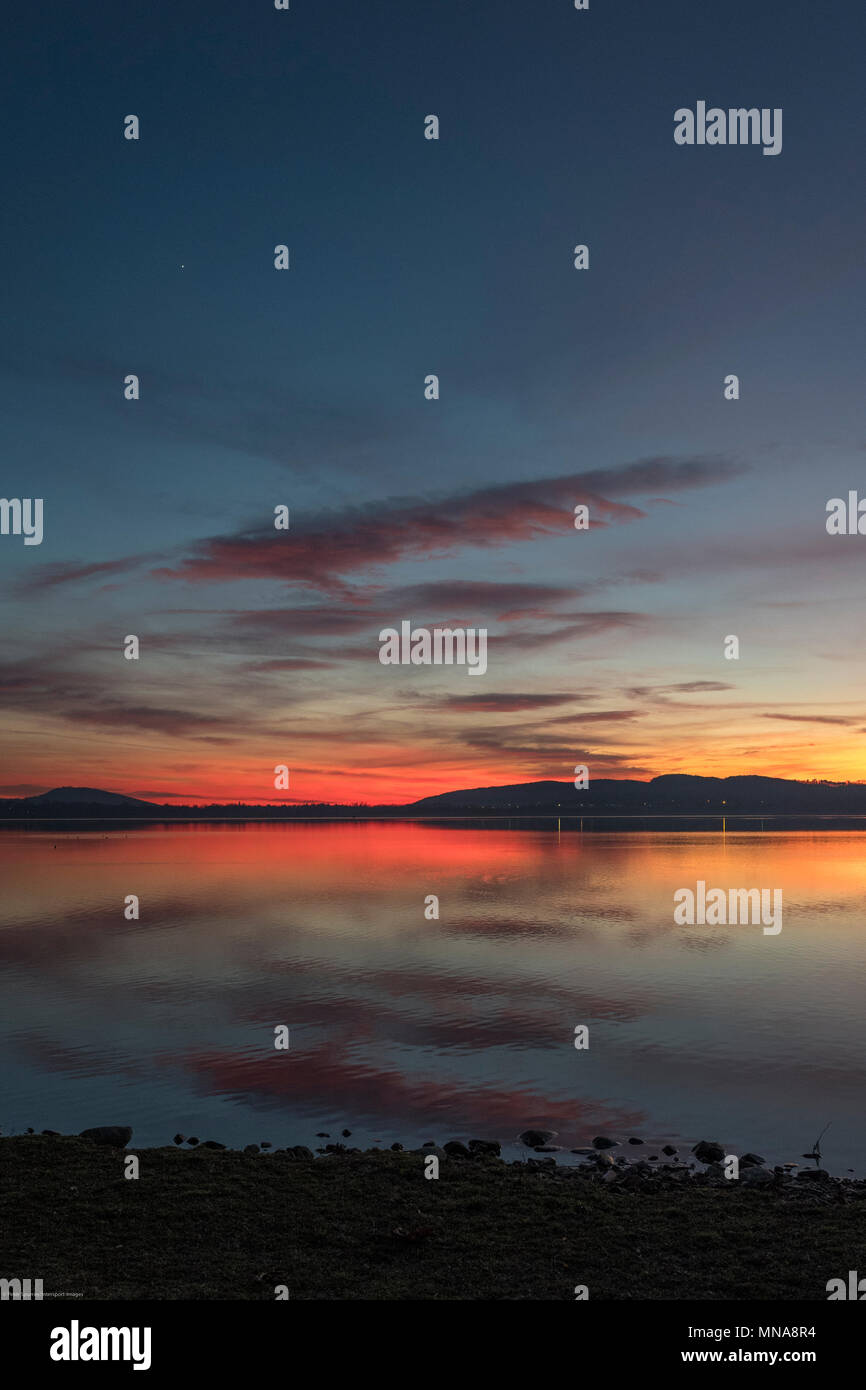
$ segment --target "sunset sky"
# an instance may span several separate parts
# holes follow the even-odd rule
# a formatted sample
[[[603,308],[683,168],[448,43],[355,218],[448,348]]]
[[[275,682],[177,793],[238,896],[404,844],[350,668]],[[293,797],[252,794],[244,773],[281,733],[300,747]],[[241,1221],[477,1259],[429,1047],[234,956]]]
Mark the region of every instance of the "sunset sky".
[[[17,13],[1,59],[5,173],[0,495],[44,498],[44,543],[0,535],[2,796],[83,784],[160,801],[274,801],[274,765],[291,768],[290,799],[397,803],[449,789],[574,775],[647,778],[668,772],[866,779],[862,598],[866,537],[827,535],[826,501],[866,487],[863,120],[854,14],[797,0],[698,5],[692,0],[594,0],[585,14],[563,0],[472,5],[464,0],[294,0],[288,13],[261,3],[178,1],[170,12],[90,3]],[[488,669],[381,666],[378,632],[402,622],[488,628]],[[784,151],[676,146],[674,110],[697,104],[784,109]],[[591,531],[573,529],[576,503],[590,504]],[[126,374],[141,377],[141,400],[123,400]],[[573,269],[575,244],[590,245],[590,270]],[[122,138],[127,113],[141,119],[140,141]],[[427,374],[440,375],[441,400],[423,399]],[[740,375],[741,400],[723,399],[727,374]],[[291,270],[274,270],[276,244],[290,246]],[[273,530],[276,505],[291,508],[290,531]],[[140,637],[140,661],[123,659],[125,635]],[[440,116],[441,139],[424,140],[426,114]],[[726,635],[740,637],[740,660],[723,658]]]

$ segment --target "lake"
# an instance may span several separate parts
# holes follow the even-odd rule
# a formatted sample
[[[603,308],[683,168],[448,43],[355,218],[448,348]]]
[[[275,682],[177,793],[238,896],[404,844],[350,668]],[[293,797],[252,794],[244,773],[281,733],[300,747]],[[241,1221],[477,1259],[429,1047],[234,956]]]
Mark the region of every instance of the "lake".
[[[134,1147],[169,1143],[176,1131],[226,1143],[321,1144],[350,1128],[352,1145],[495,1137],[515,1157],[517,1135],[527,1126],[555,1129],[566,1152],[602,1134],[646,1139],[645,1157],[663,1144],[718,1138],[732,1153],[753,1149],[771,1161],[798,1160],[829,1121],[822,1147],[827,1168],[866,1174],[863,1012],[866,995],[866,834],[860,832],[596,833],[432,823],[159,824],[90,831],[70,822],[68,832],[4,829],[0,835],[0,1038],[4,1057],[0,1128],[72,1131],[99,1124],[132,1124]],[[674,892],[702,881],[709,887],[781,888],[784,929],[770,936],[758,925],[675,925]],[[132,893],[140,899],[139,920],[125,920],[124,901]],[[289,1051],[274,1049],[274,1029],[290,1029]],[[573,1046],[577,1026],[589,1027],[589,1049]],[[424,916],[429,894],[439,897],[439,920]]]

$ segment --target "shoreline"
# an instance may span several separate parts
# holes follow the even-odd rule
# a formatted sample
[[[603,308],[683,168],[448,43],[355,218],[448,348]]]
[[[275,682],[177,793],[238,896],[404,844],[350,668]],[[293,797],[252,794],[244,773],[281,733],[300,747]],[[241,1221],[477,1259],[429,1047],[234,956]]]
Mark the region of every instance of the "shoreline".
[[[826,1299],[827,1282],[857,1268],[866,1232],[866,1180],[782,1176],[764,1168],[761,1180],[729,1181],[704,1164],[700,1172],[672,1164],[649,1174],[635,1164],[557,1165],[552,1155],[533,1154],[525,1161],[507,1163],[491,1152],[470,1151],[470,1157],[437,1149],[332,1152],[317,1156],[304,1147],[254,1152],[199,1146],[126,1150],[74,1136],[27,1135],[0,1137],[0,1204],[6,1277],[33,1275],[50,1288],[97,1299],[274,1299],[277,1286],[286,1286],[292,1299],[574,1300],[576,1286],[585,1284],[592,1299]],[[424,1180],[431,1155],[439,1159],[437,1179]],[[137,1159],[138,1178],[123,1176],[132,1155]]]
[[[276,1145],[267,1140],[235,1144],[176,1133],[170,1142],[133,1144],[133,1127],[113,1125],[66,1133],[52,1129],[0,1132],[0,1144],[10,1139],[81,1139],[94,1145],[136,1154],[180,1150],[193,1153],[196,1149],[253,1156],[282,1154],[297,1158],[357,1157],[393,1153],[470,1161],[489,1156],[505,1165],[572,1172],[576,1170],[609,1180],[636,1174],[652,1180],[663,1175],[677,1179],[720,1178],[727,1187],[735,1180],[765,1186],[768,1178],[781,1185],[793,1180],[866,1183],[866,1175],[858,1177],[852,1168],[834,1173],[824,1166],[821,1151],[801,1154],[798,1161],[773,1162],[748,1149],[738,1155],[715,1140],[664,1142],[631,1136],[622,1140],[599,1135],[591,1143],[577,1148],[556,1142],[560,1137],[557,1131],[530,1129],[505,1141],[487,1138],[432,1140],[408,1146],[400,1142],[377,1141],[362,1148],[354,1142],[352,1131],[317,1132],[315,1148],[307,1144]],[[735,1158],[735,1171],[725,1168]]]
[[[402,824],[449,826],[482,830],[523,829],[556,829],[574,834],[629,833],[773,833],[845,831],[855,832],[866,830],[866,812],[792,813],[729,812],[633,813],[524,811],[506,812],[448,812],[411,815],[354,809],[344,814],[336,811],[313,814],[304,809],[280,814],[230,814],[230,808],[213,812],[204,807],[193,813],[173,814],[170,808],[157,815],[54,814],[14,816],[0,812],[0,829],[62,832],[64,827],[82,826],[105,831],[204,825],[300,825],[323,824],[371,825]]]

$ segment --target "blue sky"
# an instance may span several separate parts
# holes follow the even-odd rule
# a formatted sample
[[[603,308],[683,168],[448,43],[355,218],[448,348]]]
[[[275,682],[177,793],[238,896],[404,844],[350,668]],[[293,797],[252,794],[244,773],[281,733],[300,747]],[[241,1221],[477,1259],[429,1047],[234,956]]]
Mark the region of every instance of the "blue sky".
[[[38,548],[0,536],[8,774],[6,795],[77,781],[145,794],[269,798],[268,768],[289,762],[297,796],[401,800],[454,786],[560,777],[584,759],[602,776],[685,771],[860,777],[859,539],[826,536],[825,502],[859,485],[863,456],[862,10],[850,4],[730,4],[544,3],[294,3],[287,14],[260,2],[117,9],[49,4],[17,17],[3,55],[5,269],[0,367],[5,497],[43,496],[46,538]],[[379,627],[401,621],[489,624],[492,654],[484,692],[525,699],[519,714],[464,704],[465,671],[391,671],[377,664]],[[675,145],[674,110],[697,103],[783,108],[783,152]],[[588,474],[597,495],[643,514],[576,534],[569,516]],[[267,532],[276,504],[292,507],[290,538]],[[121,639],[141,635],[141,663],[122,662]],[[141,401],[123,401],[126,373],[141,376]],[[274,271],[275,244],[290,246],[292,270]],[[590,245],[590,270],[572,268],[574,244]],[[726,634],[741,635],[740,661],[723,660]],[[140,116],[141,140],[122,139],[126,114]],[[424,401],[423,380],[440,375],[441,400]],[[741,400],[724,400],[723,379],[739,374]],[[422,138],[428,112],[441,119],[439,142]]]

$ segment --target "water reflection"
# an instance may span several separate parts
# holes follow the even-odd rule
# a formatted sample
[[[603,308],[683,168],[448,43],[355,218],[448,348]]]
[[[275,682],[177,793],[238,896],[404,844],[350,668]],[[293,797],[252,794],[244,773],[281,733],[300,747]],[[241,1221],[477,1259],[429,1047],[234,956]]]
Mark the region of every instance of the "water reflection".
[[[862,1100],[862,1021],[866,836],[858,832],[581,834],[398,823],[156,826],[105,832],[0,833],[0,1034],[5,1062],[0,1127],[75,1130],[95,1123],[131,1123],[137,1144],[165,1143],[177,1129],[230,1142],[312,1143],[318,1130],[352,1129],[355,1143],[478,1137],[510,1139],[530,1124],[557,1130],[567,1149],[604,1132],[656,1141],[718,1138],[731,1150],[749,1147],[776,1159],[797,1159],[829,1118],[834,1122],[823,1146],[828,1167],[866,1169],[866,1108]],[[718,886],[781,887],[785,929],[771,938],[758,927],[679,927],[673,923],[673,892],[700,879]],[[273,1050],[274,1027],[291,1028],[290,1052]],[[134,892],[141,902],[139,921],[124,920],[124,899]],[[574,1050],[576,1024],[590,1026],[590,1050]],[[425,919],[425,898],[439,896],[440,919]]]

